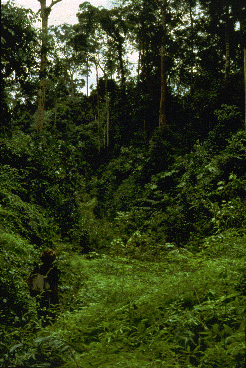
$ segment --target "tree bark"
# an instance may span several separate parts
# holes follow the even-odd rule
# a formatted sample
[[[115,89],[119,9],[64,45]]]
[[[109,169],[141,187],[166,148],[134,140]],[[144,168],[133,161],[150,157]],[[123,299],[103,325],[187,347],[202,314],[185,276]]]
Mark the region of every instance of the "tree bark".
[[[137,75],[137,84],[141,83],[140,82],[140,76],[141,62],[141,50],[139,50],[138,55],[138,60]]]
[[[98,69],[98,65],[99,64],[95,63],[96,69],[96,74],[97,90],[97,107],[98,117],[97,115],[98,121],[98,150],[99,154],[101,150],[101,130],[100,113],[100,102],[99,89],[98,91],[99,85]]]
[[[89,94],[89,59],[87,54],[86,61],[86,75],[87,91],[87,98]]]
[[[118,41],[117,49],[118,51],[119,65],[121,77],[121,88],[124,96],[125,92],[125,81],[126,81],[124,65],[123,56],[122,42],[120,41]]]
[[[48,35],[48,19],[51,9],[54,5],[63,0],[53,0],[48,8],[46,5],[46,0],[37,0],[40,2],[41,6],[42,32],[41,58],[40,71],[39,77],[40,81],[39,83],[38,100],[37,120],[36,127],[38,131],[42,130],[44,125],[45,105],[46,76],[47,57]]]
[[[166,115],[166,97],[167,93],[166,72],[166,24],[167,2],[167,0],[164,0],[161,6],[161,11],[162,31],[163,31],[161,48],[160,52],[161,58],[161,90],[160,105],[159,122],[159,126],[162,130],[167,126]]]
[[[37,124],[36,127],[40,132],[42,130],[44,123],[45,100],[46,78],[47,51],[47,47],[48,25],[48,18],[49,12],[46,6],[46,0],[39,0],[41,7],[42,30],[42,34],[41,57],[40,72],[39,76],[40,80],[39,84],[38,99]]]
[[[109,147],[109,125],[110,121],[109,110],[109,105],[108,88],[108,77],[106,73],[105,78],[105,95],[106,111],[106,117],[107,121],[106,126],[106,143],[108,149]]]
[[[191,30],[190,34],[191,46],[191,55],[192,53],[191,65],[190,74],[191,72],[190,82],[191,88],[190,86],[190,91],[191,97],[193,94],[193,84],[194,66],[193,58],[194,56],[194,21],[193,19],[192,4],[190,0],[189,7],[190,22]]]
[[[225,78],[227,81],[230,73],[230,41],[228,25],[227,23],[225,26],[225,45],[226,51],[225,72]]]
[[[244,47],[244,80],[245,96],[245,131],[246,129],[246,47]]]

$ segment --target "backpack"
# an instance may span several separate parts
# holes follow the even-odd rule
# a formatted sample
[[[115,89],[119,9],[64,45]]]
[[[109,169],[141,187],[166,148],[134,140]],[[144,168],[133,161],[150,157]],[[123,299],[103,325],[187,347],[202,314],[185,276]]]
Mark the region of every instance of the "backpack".
[[[39,273],[31,274],[29,277],[26,281],[29,287],[30,295],[32,296],[36,296],[42,293],[42,292],[50,290],[51,292],[51,287],[49,282],[48,279],[49,272],[53,269],[51,268],[47,273],[46,275],[43,275]]]

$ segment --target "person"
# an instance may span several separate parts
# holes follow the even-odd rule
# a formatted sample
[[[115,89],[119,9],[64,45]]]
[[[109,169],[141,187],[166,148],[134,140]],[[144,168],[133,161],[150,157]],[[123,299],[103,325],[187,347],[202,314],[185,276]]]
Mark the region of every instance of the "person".
[[[60,270],[55,266],[52,265],[56,258],[56,252],[50,248],[45,248],[40,256],[42,263],[40,266],[36,264],[34,269],[27,281],[30,287],[30,281],[32,275],[39,274],[45,276],[49,286],[48,289],[44,289],[41,293],[34,295],[30,288],[30,296],[36,296],[37,308],[37,313],[39,318],[42,322],[42,326],[46,326],[50,324],[55,321],[59,305],[58,284],[60,276]]]

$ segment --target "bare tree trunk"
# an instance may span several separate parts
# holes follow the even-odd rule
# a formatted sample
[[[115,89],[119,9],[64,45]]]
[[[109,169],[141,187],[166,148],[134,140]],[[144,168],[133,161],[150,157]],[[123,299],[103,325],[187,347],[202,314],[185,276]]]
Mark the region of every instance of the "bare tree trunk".
[[[225,43],[226,53],[225,70],[225,78],[227,81],[230,73],[230,40],[229,33],[228,24],[226,24],[225,29]]]
[[[120,72],[121,76],[121,86],[124,96],[125,90],[125,83],[126,79],[125,75],[125,71],[123,57],[123,53],[122,44],[123,43],[119,42],[117,47],[118,51],[119,63]]]
[[[40,77],[38,96],[38,102],[37,123],[36,128],[40,131],[42,130],[44,123],[45,100],[46,77],[47,51],[47,43],[48,29],[48,25],[49,7],[47,10],[46,4],[46,0],[39,0],[41,5],[42,30],[42,34],[41,57],[40,72],[39,79]]]
[[[246,129],[246,46],[244,49],[244,80],[245,96],[245,131]]]
[[[100,115],[100,98],[98,89],[99,85],[98,71],[98,67],[97,63],[95,64],[96,68],[96,73],[97,89],[97,107],[98,117],[97,115],[98,121],[98,152],[100,152],[101,148],[101,132]]]
[[[106,128],[106,143],[107,149],[109,146],[109,127],[110,129],[109,125],[110,121],[109,112],[109,105],[108,88],[108,77],[106,73],[105,79],[106,77],[105,84],[105,94],[106,110],[107,121]]]
[[[191,86],[190,91],[191,95],[193,95],[193,83],[194,65],[193,61],[194,51],[194,22],[193,20],[192,5],[190,1],[189,8],[190,17],[191,31],[190,37],[191,41],[191,49],[192,57],[190,73],[191,72],[190,82]]]
[[[57,126],[56,127],[57,121],[57,116],[58,104],[58,100],[56,95],[55,102],[55,117],[54,126],[54,130],[56,130]]]
[[[166,96],[167,92],[166,73],[166,64],[165,60],[166,52],[166,22],[167,4],[167,0],[164,0],[161,6],[161,13],[162,29],[163,33],[162,38],[162,43],[160,52],[161,56],[161,91],[160,104],[159,123],[159,127],[163,130],[166,126],[167,125],[166,118]]]
[[[38,131],[42,130],[44,125],[45,103],[46,78],[47,55],[48,37],[48,18],[51,11],[52,6],[63,0],[53,0],[48,8],[46,5],[46,0],[37,0],[40,2],[41,6],[42,31],[42,33],[41,57],[40,72],[39,79],[40,77],[38,96],[38,101],[37,120],[36,127]]]
[[[140,80],[140,76],[141,62],[141,50],[139,50],[138,59],[137,75],[137,82],[139,85]]]
[[[87,79],[87,98],[89,94],[89,63],[88,54],[86,60],[86,66],[87,70],[86,74],[87,73],[86,77]]]

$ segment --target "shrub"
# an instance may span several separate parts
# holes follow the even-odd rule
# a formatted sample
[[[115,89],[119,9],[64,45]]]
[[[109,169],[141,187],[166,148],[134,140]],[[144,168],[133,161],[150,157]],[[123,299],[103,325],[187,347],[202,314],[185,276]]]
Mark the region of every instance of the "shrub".
[[[55,237],[57,237],[57,227],[53,221],[47,216],[47,212],[39,206],[28,203],[24,201],[18,196],[10,193],[4,190],[0,190],[1,205],[0,210],[0,230],[16,233],[29,240],[39,246],[44,244],[51,245]]]
[[[228,139],[239,130],[243,128],[243,120],[242,115],[237,106],[231,105],[233,106],[227,105],[222,105],[221,108],[215,111],[215,114],[217,117],[218,122],[214,129],[210,131],[207,142],[208,146],[214,151],[217,152],[225,148]]]
[[[28,289],[25,281],[28,275],[28,271],[36,256],[37,256],[37,252],[31,244],[20,236],[12,234],[3,231],[0,236],[0,266],[1,272],[0,277],[1,299],[1,310],[0,314],[1,318],[1,324],[6,326],[17,325],[24,325],[27,321],[25,316],[29,309],[30,300],[27,299]]]

